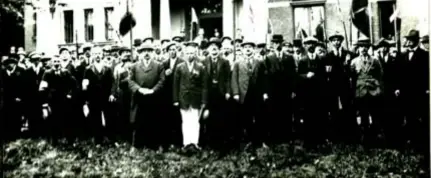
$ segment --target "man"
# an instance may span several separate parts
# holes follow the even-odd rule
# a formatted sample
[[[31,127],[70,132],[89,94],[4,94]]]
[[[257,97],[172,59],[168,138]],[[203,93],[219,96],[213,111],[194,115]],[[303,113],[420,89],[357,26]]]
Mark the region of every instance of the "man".
[[[282,52],[289,55],[293,55],[293,44],[289,42],[283,42],[282,47]]]
[[[265,130],[257,130],[254,125],[258,125],[259,123],[261,129],[267,129],[264,124],[266,124],[265,120],[258,120],[257,116],[259,116],[260,112],[258,108],[263,100],[261,93],[260,87],[258,84],[258,78],[261,62],[255,58],[254,49],[256,45],[252,42],[246,42],[241,45],[244,52],[243,59],[235,62],[232,73],[231,82],[232,94],[235,101],[239,103],[239,118],[235,118],[234,122],[239,132],[236,136],[240,143],[244,143],[251,142],[255,146],[262,145],[264,135],[258,135],[261,134],[265,134]]]
[[[264,61],[267,74],[264,73],[266,80],[264,95],[265,104],[268,112],[271,126],[269,131],[270,139],[265,141],[270,143],[277,144],[291,140],[292,134],[292,103],[294,88],[296,71],[295,62],[292,56],[283,53],[281,44],[284,42],[283,36],[277,34],[273,35],[272,44],[274,50],[267,55]]]
[[[208,89],[207,90],[208,83],[207,74],[203,65],[197,61],[197,50],[198,44],[193,42],[189,42],[184,45],[186,45],[184,62],[178,65],[174,75],[173,92],[173,105],[179,107],[181,113],[182,125],[183,145],[185,149],[190,149],[194,150],[199,149],[200,118],[204,115],[208,115],[208,111],[206,109]]]
[[[415,30],[410,30],[407,36],[405,36],[406,42],[406,46],[408,50],[402,57],[401,66],[403,66],[404,71],[401,80],[401,88],[399,92],[404,104],[404,114],[406,118],[407,126],[407,133],[406,133],[408,141],[415,146],[428,154],[429,148],[429,107],[429,56],[428,52],[419,47],[419,31]]]
[[[422,37],[421,42],[421,48],[425,50],[425,51],[429,51],[429,35],[426,35]]]
[[[334,131],[332,141],[339,142],[350,142],[356,138],[352,139],[354,132],[353,132],[356,128],[356,122],[352,106],[352,98],[353,100],[350,78],[350,65],[352,57],[350,52],[344,48],[342,46],[345,37],[337,31],[328,38],[332,48],[327,54],[324,62],[326,81],[325,80],[326,91],[325,98],[326,114],[331,120]]]
[[[353,59],[351,63],[352,79],[355,89],[355,104],[357,111],[357,115],[360,119],[360,123],[363,140],[367,146],[371,146],[368,144],[376,144],[372,142],[376,140],[377,136],[380,132],[381,117],[379,112],[381,111],[381,98],[383,91],[383,69],[379,60],[368,54],[369,49],[371,45],[370,40],[366,37],[361,37],[356,44],[359,51],[359,56]]]
[[[263,61],[265,58],[267,54],[266,45],[265,43],[260,43],[256,45],[256,49],[255,54],[257,59],[261,61]]]
[[[1,70],[1,83],[0,90],[2,90],[3,100],[3,106],[0,119],[2,123],[1,125],[2,135],[6,142],[15,140],[19,138],[21,130],[22,118],[25,114],[24,110],[26,109],[24,103],[27,98],[28,86],[29,83],[26,74],[25,70],[17,65],[18,61],[18,57],[16,54],[12,54],[5,60],[1,62],[5,66],[5,70]]]
[[[298,64],[298,85],[296,90],[299,104],[301,106],[302,116],[305,128],[305,143],[309,146],[316,146],[325,142],[327,136],[325,130],[327,127],[328,121],[322,108],[323,104],[323,93],[322,88],[325,80],[324,75],[325,71],[325,67],[322,63],[324,62],[319,56],[315,54],[315,47],[318,41],[313,37],[308,37],[302,41],[306,51],[303,57]]]
[[[168,133],[166,138],[164,140],[166,145],[171,144],[177,146],[181,146],[182,142],[181,135],[181,115],[177,107],[173,106],[173,84],[176,71],[178,69],[178,65],[185,61],[178,56],[177,48],[175,43],[171,43],[166,46],[166,50],[170,56],[163,63],[164,68],[165,72],[165,82],[163,88],[163,92],[162,96],[164,97],[163,104],[164,108],[166,109],[164,113],[166,120],[166,125],[164,129]]]
[[[77,87],[77,83],[72,75],[69,71],[61,67],[61,60],[59,56],[54,56],[52,59],[52,68],[45,72],[43,76],[39,87],[39,91],[41,91],[42,97],[43,118],[47,121],[48,132],[50,139],[53,144],[56,144],[61,137],[66,137],[69,142],[73,141],[72,129],[73,129],[72,125],[75,124],[76,120],[73,116],[73,112],[75,112],[72,107],[73,94]]]
[[[241,49],[241,45],[243,41],[243,39],[242,38],[238,38],[234,40],[234,44],[236,49]]]
[[[109,112],[109,101],[112,101],[114,97],[111,91],[112,85],[114,80],[112,71],[109,67],[104,64],[102,50],[99,48],[92,48],[92,59],[93,63],[87,67],[84,73],[84,78],[82,82],[82,89],[84,93],[86,104],[89,110],[88,121],[86,124],[89,130],[88,130],[90,138],[94,139],[97,144],[101,143],[103,138],[106,134],[104,128],[111,124],[112,118]]]
[[[143,44],[137,51],[139,54],[139,61],[130,67],[129,86],[132,96],[131,115],[130,117],[131,123],[137,127],[136,133],[139,139],[136,145],[141,146],[142,144],[151,148],[157,148],[158,144],[160,144],[160,140],[159,136],[166,133],[161,132],[159,128],[163,126],[160,122],[160,116],[158,113],[160,110],[160,92],[164,82],[165,76],[164,69],[162,64],[154,60],[154,47],[149,44]]]
[[[131,50],[127,47],[120,47],[118,52],[120,56],[121,61],[114,69],[113,75],[114,77],[114,82],[112,86],[112,93],[114,93],[114,98],[110,97],[110,102],[116,102],[118,114],[117,115],[115,125],[117,128],[116,133],[124,140],[131,141],[132,133],[127,131],[129,131],[130,106],[131,97],[130,92],[127,81],[128,75],[128,68],[132,65],[131,60],[132,56],[131,55]]]
[[[230,137],[230,134],[226,126],[229,126],[226,113],[228,112],[226,106],[227,102],[230,98],[229,86],[230,78],[230,70],[229,61],[225,60],[221,55],[220,51],[221,43],[217,38],[213,38],[209,41],[207,49],[210,55],[204,59],[203,64],[207,72],[209,88],[208,89],[208,108],[211,114],[206,123],[207,133],[207,145],[215,147],[221,149],[224,142],[226,140]]]
[[[316,45],[315,53],[321,58],[326,58],[327,53],[325,44],[322,42],[318,42]]]

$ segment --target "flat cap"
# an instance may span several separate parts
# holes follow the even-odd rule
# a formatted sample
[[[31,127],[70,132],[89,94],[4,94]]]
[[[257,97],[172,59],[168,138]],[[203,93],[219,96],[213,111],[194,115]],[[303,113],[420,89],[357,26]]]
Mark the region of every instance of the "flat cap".
[[[305,44],[314,43],[314,44],[318,43],[318,40],[314,37],[310,36],[306,38],[303,40],[304,45]]]

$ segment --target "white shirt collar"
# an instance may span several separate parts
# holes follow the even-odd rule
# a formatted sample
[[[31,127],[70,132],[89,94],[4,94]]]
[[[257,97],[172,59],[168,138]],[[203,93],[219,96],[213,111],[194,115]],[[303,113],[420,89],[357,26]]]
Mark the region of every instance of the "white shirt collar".
[[[16,69],[16,66],[14,66],[12,70],[6,70],[9,76],[10,74],[11,76],[12,72],[13,74]]]
[[[308,57],[312,60],[314,60],[316,58],[316,54],[312,53],[308,53]]]

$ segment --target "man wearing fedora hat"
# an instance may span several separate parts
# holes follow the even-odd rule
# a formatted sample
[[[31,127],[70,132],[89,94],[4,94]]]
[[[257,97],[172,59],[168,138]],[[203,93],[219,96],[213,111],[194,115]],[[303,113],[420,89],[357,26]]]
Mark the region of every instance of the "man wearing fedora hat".
[[[357,110],[357,117],[360,118],[360,129],[362,133],[362,139],[368,146],[376,144],[377,135],[381,133],[381,108],[382,106],[381,97],[383,93],[383,69],[379,60],[368,54],[369,49],[371,45],[370,39],[366,37],[360,37],[355,45],[358,47],[359,56],[353,59],[351,63],[351,76],[355,91],[355,98],[354,102]]]
[[[132,93],[132,100],[130,120],[137,128],[136,133],[138,137],[137,144],[141,146],[148,146],[152,148],[155,148],[160,140],[158,138],[161,134],[158,129],[160,128],[162,123],[158,122],[160,117],[159,111],[160,107],[160,94],[165,78],[165,74],[163,65],[154,59],[154,48],[152,44],[142,44],[137,51],[139,55],[139,61],[130,67],[129,78],[129,87]]]
[[[223,145],[223,141],[227,139],[228,135],[223,130],[225,129],[224,126],[227,125],[227,115],[225,115],[226,111],[225,107],[230,97],[229,87],[230,81],[230,69],[229,62],[223,58],[220,52],[221,43],[218,38],[211,38],[208,44],[208,49],[209,55],[204,59],[203,64],[207,72],[209,86],[208,91],[208,108],[211,113],[210,117],[207,120],[207,135],[208,143],[221,149],[220,145]]]
[[[426,35],[422,37],[421,40],[421,46],[425,51],[429,51],[429,35]]]
[[[3,137],[6,141],[12,141],[20,137],[21,121],[22,117],[24,116],[25,102],[28,90],[27,85],[29,82],[26,75],[25,69],[18,66],[18,56],[15,54],[10,54],[8,58],[1,62],[5,66],[4,70],[1,70],[1,79],[2,79],[0,88],[2,92],[3,106],[0,117],[2,121],[1,128]]]
[[[425,151],[427,147],[423,146],[427,144],[429,140],[427,136],[429,132],[429,80],[429,53],[419,47],[419,31],[415,30],[410,30],[407,36],[405,36],[406,42],[406,46],[408,50],[403,56],[402,59],[403,74],[401,80],[401,88],[399,92],[404,104],[404,114],[407,120],[407,139],[417,146],[422,145],[421,148]]]

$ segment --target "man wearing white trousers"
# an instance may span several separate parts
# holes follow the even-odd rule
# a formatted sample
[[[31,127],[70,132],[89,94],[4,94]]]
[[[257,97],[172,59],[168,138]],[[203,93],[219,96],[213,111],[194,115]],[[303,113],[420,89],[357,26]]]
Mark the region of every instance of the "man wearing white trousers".
[[[197,59],[197,49],[199,45],[193,41],[185,44],[186,46],[184,58],[185,61],[177,66],[178,69],[175,71],[173,87],[173,97],[174,105],[180,108],[182,120],[182,125],[183,143],[184,147],[190,147],[199,148],[198,146],[200,129],[200,119],[202,115],[207,115],[209,114],[205,107],[207,100],[207,75],[203,66]]]

